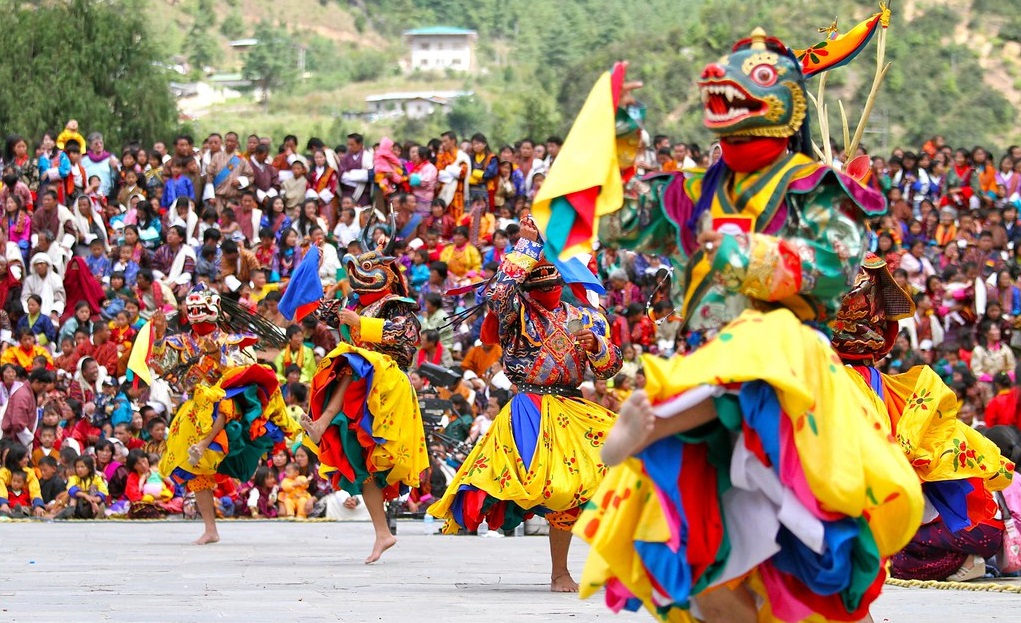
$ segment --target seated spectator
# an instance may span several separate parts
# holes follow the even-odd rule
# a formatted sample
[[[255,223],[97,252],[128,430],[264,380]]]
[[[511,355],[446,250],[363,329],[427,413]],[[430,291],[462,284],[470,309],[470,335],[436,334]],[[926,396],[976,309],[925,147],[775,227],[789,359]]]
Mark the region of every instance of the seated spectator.
[[[440,254],[440,260],[447,264],[449,273],[459,280],[463,279],[471,272],[480,273],[482,265],[481,255],[477,247],[469,242],[469,228],[460,225],[454,230],[451,242]]]
[[[422,333],[422,343],[417,358],[416,365],[420,366],[424,363],[431,363],[445,368],[449,368],[453,366],[453,359],[449,350],[444,347],[440,340],[440,335],[438,331],[432,330],[427,330]]]
[[[56,516],[61,519],[97,519],[105,516],[105,506],[108,496],[107,486],[104,477],[96,471],[94,461],[91,456],[79,456],[74,462],[74,472],[67,481],[68,506]]]
[[[27,313],[18,320],[15,329],[29,328],[36,336],[37,343],[42,347],[47,347],[57,341],[57,332],[52,320],[41,312],[43,302],[41,297],[37,294],[30,294],[26,304]]]
[[[288,343],[280,352],[274,361],[278,378],[282,384],[286,381],[286,371],[289,366],[296,365],[300,370],[299,382],[305,384],[310,383],[315,373],[317,363],[315,354],[312,349],[304,343],[304,335],[301,326],[292,325],[287,328],[286,335]]]
[[[144,518],[161,518],[167,513],[181,512],[183,505],[182,499],[174,497],[172,480],[161,475],[156,469],[151,467],[147,455],[143,450],[135,449],[128,453],[126,465],[127,476],[125,484],[125,494],[130,503],[129,517],[133,519]]]
[[[971,370],[980,381],[991,383],[996,373],[1012,373],[1016,366],[1016,360],[1011,348],[1001,341],[1001,330],[997,323],[987,321],[979,325],[978,332],[978,344],[972,352],[971,361]]]
[[[35,357],[42,356],[52,363],[52,358],[48,350],[39,346],[36,342],[36,337],[31,328],[23,328],[18,330],[17,334],[18,346],[8,346],[0,357],[0,364],[6,364],[8,363],[20,366],[26,370],[32,369]]]

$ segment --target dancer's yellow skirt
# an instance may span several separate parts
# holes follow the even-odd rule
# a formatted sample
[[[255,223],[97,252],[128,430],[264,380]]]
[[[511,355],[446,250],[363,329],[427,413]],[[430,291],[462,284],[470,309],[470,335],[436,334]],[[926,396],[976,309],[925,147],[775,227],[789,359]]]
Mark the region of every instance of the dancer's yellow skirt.
[[[472,531],[484,520],[494,529],[510,530],[532,513],[546,516],[554,528],[569,529],[576,519],[579,507],[591,497],[607,470],[600,458],[600,450],[616,415],[588,400],[558,396],[518,393],[499,413],[485,437],[480,440],[461,466],[442,499],[429,508],[430,514],[447,520],[445,531],[456,532],[460,527]]]
[[[287,413],[275,373],[267,366],[255,364],[228,369],[214,386],[196,386],[191,399],[181,406],[171,423],[167,440],[167,449],[160,461],[159,469],[181,485],[197,479],[203,482],[214,482],[210,477],[219,473],[244,481],[250,479],[261,461],[274,445],[288,439],[296,439],[301,431],[299,424]],[[190,462],[188,449],[208,436],[218,413],[226,416],[226,425],[213,440],[195,465]]]
[[[319,420],[340,381],[339,376],[348,369],[352,374],[352,380],[344,395],[341,412],[337,414],[317,445],[306,438],[304,443],[317,454],[321,462],[321,472],[331,478],[335,485],[354,495],[361,494],[364,482],[371,477],[383,492],[386,499],[392,499],[408,488],[419,486],[421,473],[429,467],[424,428],[416,395],[408,377],[390,357],[373,351],[342,343],[320,362],[311,384],[310,409],[312,420]]]
[[[693,596],[724,584],[746,582],[753,590],[764,586],[763,620],[801,621],[860,620],[878,594],[884,579],[883,560],[905,546],[919,526],[923,507],[921,487],[871,392],[864,391],[850,377],[824,335],[803,324],[786,309],[765,314],[748,310],[693,354],[665,361],[648,356],[643,360],[649,397],[655,405],[702,385],[723,387],[730,392],[714,400],[720,420],[656,443],[610,471],[574,529],[592,545],[580,587],[584,598],[605,585],[610,608],[635,610],[643,605],[661,620],[684,621]]]

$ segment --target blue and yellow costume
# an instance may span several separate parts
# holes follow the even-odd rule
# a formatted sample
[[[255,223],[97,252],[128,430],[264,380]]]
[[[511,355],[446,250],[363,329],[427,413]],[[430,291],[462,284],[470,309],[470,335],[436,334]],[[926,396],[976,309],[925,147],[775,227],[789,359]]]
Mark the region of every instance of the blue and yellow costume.
[[[275,374],[271,368],[257,363],[250,349],[260,340],[256,335],[226,333],[215,326],[220,319],[220,300],[217,294],[200,286],[194,289],[186,299],[189,323],[193,330],[187,333],[163,337],[152,344],[149,364],[156,374],[165,378],[179,391],[189,394],[191,398],[180,406],[170,425],[166,451],[160,461],[159,470],[193,492],[216,487],[215,474],[223,474],[244,481],[250,479],[260,462],[276,443],[298,436],[301,427],[287,413]],[[204,439],[212,430],[218,413],[226,418],[226,424],[205,450],[197,464],[190,462],[189,449]]]
[[[568,531],[577,518],[579,507],[590,499],[606,471],[598,454],[616,415],[582,397],[578,389],[589,367],[598,379],[610,379],[621,367],[620,351],[609,341],[607,321],[598,311],[561,302],[558,291],[549,293],[543,305],[538,290],[543,280],[556,281],[560,277],[549,263],[539,263],[543,245],[520,238],[514,250],[506,255],[486,294],[503,354],[504,371],[518,391],[496,418],[488,432],[467,457],[441,500],[429,508],[434,517],[447,519],[446,531],[475,530],[484,520],[494,529],[511,530],[531,514],[544,515],[554,528]],[[596,336],[597,352],[587,352],[577,345],[572,334],[586,328]],[[535,287],[530,295],[524,292],[525,287]]]
[[[882,561],[906,545],[920,522],[923,504],[919,484],[873,401],[848,376],[823,331],[858,272],[865,250],[866,219],[885,210],[884,198],[844,174],[809,159],[805,78],[821,70],[819,57],[834,65],[847,59],[835,53],[841,39],[830,39],[797,57],[780,42],[757,30],[727,57],[706,67],[700,85],[707,126],[722,138],[723,158],[704,173],[688,171],[628,181],[623,208],[601,218],[600,240],[605,244],[668,255],[675,266],[675,302],[694,352],[667,361],[645,357],[646,391],[654,406],[706,385],[713,389],[716,421],[655,442],[610,471],[574,529],[592,545],[580,588],[584,597],[605,586],[608,605],[615,609],[645,607],[661,620],[686,621],[698,595],[718,587],[744,584],[759,597],[759,621],[857,621],[864,617],[886,578]],[[885,11],[854,31],[861,44],[889,15]],[[811,53],[829,47],[827,55]]]
[[[418,304],[407,296],[407,286],[394,257],[382,249],[355,256],[349,254],[343,259],[353,291],[360,297],[355,311],[360,315],[359,326],[348,333],[348,326],[342,329],[346,340],[320,361],[310,389],[310,415],[314,421],[322,416],[342,375],[351,374],[341,409],[316,445],[307,436],[304,443],[316,452],[321,462],[321,472],[332,479],[334,485],[353,495],[361,495],[363,483],[371,477],[383,493],[384,499],[390,500],[419,485],[421,473],[429,467],[424,430],[417,397],[405,371],[411,366],[420,338],[420,324],[415,314]],[[322,301],[315,314],[328,325],[339,326],[336,317],[340,302]],[[362,239],[367,249],[370,245],[368,239]]]

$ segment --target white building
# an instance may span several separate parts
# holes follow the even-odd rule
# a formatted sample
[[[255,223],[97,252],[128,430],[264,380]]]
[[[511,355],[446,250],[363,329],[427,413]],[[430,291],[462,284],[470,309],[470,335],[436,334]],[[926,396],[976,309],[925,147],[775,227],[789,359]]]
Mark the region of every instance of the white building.
[[[444,113],[449,111],[450,107],[455,99],[472,95],[471,91],[424,91],[420,92],[398,92],[367,96],[365,100],[366,104],[366,113],[370,120],[385,118],[407,117],[413,119],[421,119],[437,111]]]
[[[410,71],[420,70],[424,72],[452,70],[462,72],[475,72],[474,46],[477,39],[477,33],[473,30],[441,26],[435,26],[405,31],[404,35],[410,50]]]

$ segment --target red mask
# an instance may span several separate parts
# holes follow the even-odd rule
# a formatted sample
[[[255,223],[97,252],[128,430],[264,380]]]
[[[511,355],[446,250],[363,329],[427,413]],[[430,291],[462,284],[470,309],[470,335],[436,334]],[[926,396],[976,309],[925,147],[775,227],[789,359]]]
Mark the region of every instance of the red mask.
[[[727,167],[733,171],[742,172],[752,172],[763,168],[777,160],[786,150],[789,138],[754,138],[748,141],[734,142],[724,139],[721,142],[722,157]]]
[[[530,297],[538,304],[544,308],[551,311],[557,308],[560,303],[562,291],[562,286],[556,286],[548,290],[534,290],[529,293]]]

